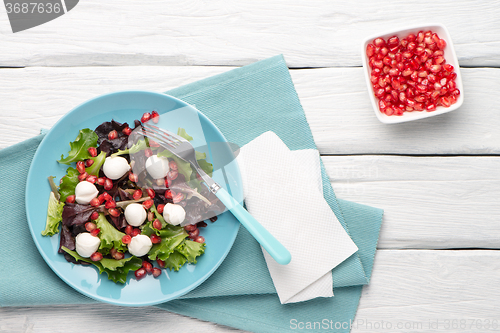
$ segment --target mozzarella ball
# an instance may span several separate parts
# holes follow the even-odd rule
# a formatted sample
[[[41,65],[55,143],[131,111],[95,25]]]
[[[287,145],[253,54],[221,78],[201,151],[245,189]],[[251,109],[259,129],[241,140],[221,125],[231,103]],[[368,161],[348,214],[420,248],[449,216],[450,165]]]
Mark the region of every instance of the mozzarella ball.
[[[130,166],[127,160],[120,156],[111,156],[106,158],[102,169],[107,178],[114,180],[121,178],[124,175],[130,170]]]
[[[166,177],[168,172],[169,172],[169,162],[168,158],[164,157],[159,157],[156,155],[151,155],[146,161],[145,165],[146,169],[153,179],[158,179]]]
[[[131,254],[137,257],[140,257],[146,255],[152,247],[152,243],[149,237],[145,235],[139,234],[139,235],[132,237],[132,239],[129,245],[128,244],[128,249]]]
[[[183,207],[177,204],[167,203],[164,208],[163,215],[165,221],[173,225],[178,225],[184,221],[186,214],[186,213]]]
[[[87,258],[91,256],[94,252],[96,252],[99,247],[100,243],[100,239],[98,237],[94,236],[87,232],[83,232],[85,233],[81,233],[76,236],[76,252],[82,257]]]
[[[89,204],[91,200],[97,196],[99,192],[95,186],[95,185],[87,181],[81,181],[76,185],[75,192],[75,199],[78,204]]]
[[[132,203],[128,205],[127,205],[124,212],[125,218],[128,223],[129,224],[133,226],[137,227],[143,224],[143,223],[146,219],[147,215],[147,213],[145,209],[141,204],[136,203]]]

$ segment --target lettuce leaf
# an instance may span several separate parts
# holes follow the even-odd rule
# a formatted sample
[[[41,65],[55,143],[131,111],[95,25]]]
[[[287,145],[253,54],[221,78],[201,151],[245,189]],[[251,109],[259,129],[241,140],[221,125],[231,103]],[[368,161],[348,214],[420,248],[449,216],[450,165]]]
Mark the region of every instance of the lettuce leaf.
[[[146,140],[138,140],[138,142],[133,145],[129,148],[124,150],[118,150],[116,153],[112,154],[112,156],[116,156],[128,154],[134,154],[142,150],[144,150],[148,148],[150,148],[148,142],[147,144]]]
[[[162,237],[162,241],[158,244],[154,244],[148,253],[148,258],[151,260],[156,260],[157,258],[165,261],[174,251],[177,246],[182,243],[187,236],[187,233],[181,228],[182,230],[178,232],[178,234],[174,236],[170,237]]]
[[[186,239],[185,241],[176,248],[176,252],[177,251],[185,257],[189,263],[196,264],[196,258],[204,253],[206,243],[200,243]]]
[[[119,251],[123,252],[127,251],[127,247],[120,241],[125,234],[119,231],[108,222],[104,214],[100,213],[98,218],[96,221],[96,226],[100,229],[100,233],[99,237],[101,241],[99,248],[99,252],[103,254],[108,254],[111,249],[114,248]]]
[[[79,131],[79,133],[74,142],[70,142],[70,146],[71,150],[68,152],[68,156],[64,158],[64,155],[61,155],[61,160],[58,160],[58,162],[64,164],[69,164],[78,161],[87,159],[91,157],[90,153],[88,152],[88,148],[93,147],[97,147],[98,135],[92,130],[87,128]]]
[[[59,202],[54,194],[51,190],[49,198],[47,216],[46,222],[46,226],[45,230],[43,230],[41,234],[44,236],[52,236],[59,232],[59,225],[62,220],[62,214],[64,206],[64,202]]]
[[[125,284],[127,276],[129,271],[135,271],[142,266],[142,260],[134,256],[133,256],[119,260],[104,258],[101,260],[95,262],[87,258],[81,257],[78,253],[67,248],[63,246],[62,249],[67,253],[74,257],[78,261],[83,261],[92,264],[98,268],[101,275],[104,271],[108,275],[108,279],[116,283],[120,283]]]
[[[187,261],[186,257],[176,251],[174,251],[165,261],[165,267],[171,269],[169,270],[173,270],[178,271]]]
[[[101,152],[98,156],[94,157],[90,157],[94,162],[91,166],[86,168],[85,171],[90,175],[94,175],[98,177],[100,169],[104,163],[106,158],[106,153],[102,151]]]
[[[65,203],[66,198],[71,195],[74,195],[76,186],[79,182],[78,175],[79,177],[79,172],[74,168],[73,167],[69,167],[66,172],[66,175],[62,177],[62,181],[59,186],[60,201]]]
[[[192,137],[185,132],[187,131],[183,128],[178,128],[177,135],[178,135],[189,141],[192,141],[193,139],[193,137]]]

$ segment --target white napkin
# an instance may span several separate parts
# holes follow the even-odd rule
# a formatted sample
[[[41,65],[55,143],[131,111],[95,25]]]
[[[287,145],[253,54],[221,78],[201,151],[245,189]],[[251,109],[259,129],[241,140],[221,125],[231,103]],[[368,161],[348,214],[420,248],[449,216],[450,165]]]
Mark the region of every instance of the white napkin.
[[[338,221],[322,194],[321,172],[318,152],[314,150],[291,151],[274,132],[266,132],[241,148],[237,160],[241,172],[246,206],[249,212],[290,251],[293,260],[287,265],[280,265],[263,249],[264,256],[281,303],[299,302],[318,297],[333,297],[333,287],[331,270],[357,251],[357,247]]]

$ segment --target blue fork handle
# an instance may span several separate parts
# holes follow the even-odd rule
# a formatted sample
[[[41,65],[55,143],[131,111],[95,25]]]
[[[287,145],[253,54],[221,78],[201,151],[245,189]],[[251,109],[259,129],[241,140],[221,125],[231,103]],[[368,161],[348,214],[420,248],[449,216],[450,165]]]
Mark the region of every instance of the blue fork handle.
[[[288,264],[291,260],[291,255],[289,251],[267,230],[239,203],[223,188],[220,188],[216,193],[216,195],[226,207],[252,235],[269,254],[273,257],[275,261],[282,265]]]

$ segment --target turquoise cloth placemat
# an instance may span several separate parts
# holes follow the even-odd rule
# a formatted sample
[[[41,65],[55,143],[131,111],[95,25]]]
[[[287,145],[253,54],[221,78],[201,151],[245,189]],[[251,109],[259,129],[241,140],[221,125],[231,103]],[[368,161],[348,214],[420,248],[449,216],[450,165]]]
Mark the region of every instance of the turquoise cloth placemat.
[[[378,209],[336,199],[325,171],[322,165],[324,196],[341,222],[359,248],[357,252],[333,271],[335,297],[318,299],[296,304],[280,305],[259,246],[245,229],[241,228],[234,246],[224,262],[211,278],[181,299],[160,305],[163,309],[202,319],[250,331],[263,332],[291,331],[300,322],[322,322],[323,327],[318,330],[324,330],[327,323],[345,326],[336,332],[348,332],[347,323],[354,318],[363,284],[367,284],[370,277],[383,211]],[[280,55],[251,65],[240,68],[166,92],[194,105],[217,125],[229,141],[243,145],[264,132],[272,129],[292,150],[315,148],[313,139],[284,60]],[[0,283],[0,306],[25,306],[51,304],[75,304],[96,302],[73,290],[58,278],[43,261],[31,239],[26,220],[24,202],[24,190],[27,173],[34,153],[43,136],[41,135],[0,151],[0,226],[0,267],[11,267],[10,274],[3,274]]]

